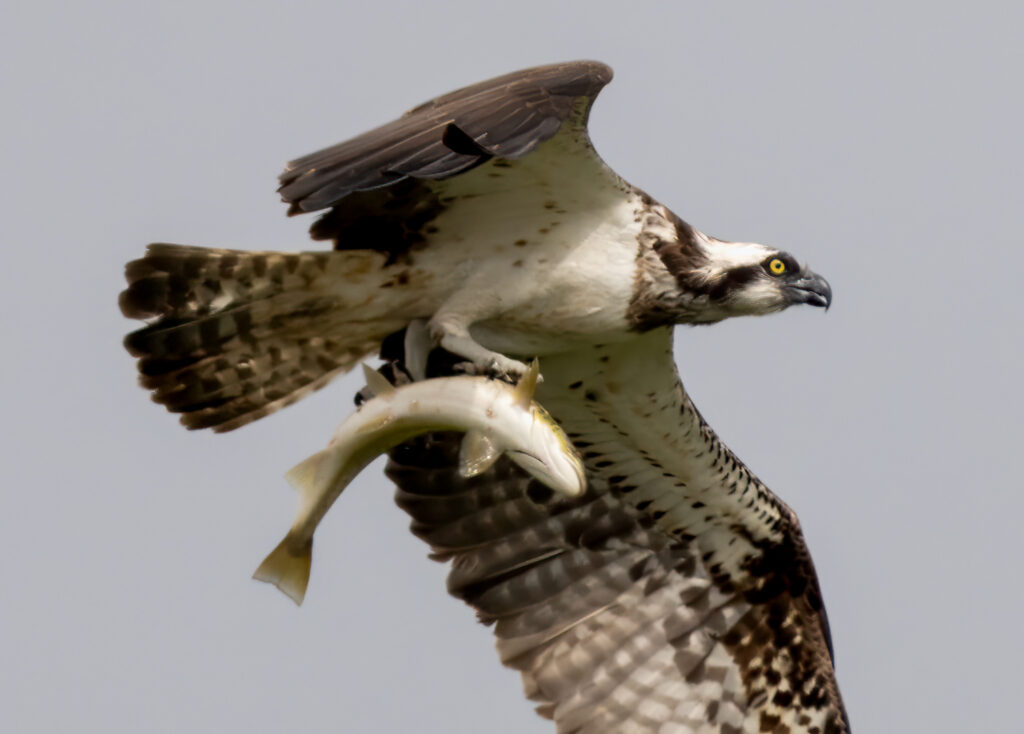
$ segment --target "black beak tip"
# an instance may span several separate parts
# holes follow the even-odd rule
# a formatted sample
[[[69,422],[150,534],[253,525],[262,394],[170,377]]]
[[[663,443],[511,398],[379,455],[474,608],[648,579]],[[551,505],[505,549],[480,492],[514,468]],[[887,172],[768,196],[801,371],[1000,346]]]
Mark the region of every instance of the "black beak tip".
[[[832,304],[832,291],[828,282],[817,274],[808,271],[789,286],[792,299],[794,303],[801,303],[824,308],[826,313]]]
[[[824,301],[823,306],[826,313],[829,309],[832,302],[832,292],[828,283],[823,278],[822,281],[823,287],[820,293]]]

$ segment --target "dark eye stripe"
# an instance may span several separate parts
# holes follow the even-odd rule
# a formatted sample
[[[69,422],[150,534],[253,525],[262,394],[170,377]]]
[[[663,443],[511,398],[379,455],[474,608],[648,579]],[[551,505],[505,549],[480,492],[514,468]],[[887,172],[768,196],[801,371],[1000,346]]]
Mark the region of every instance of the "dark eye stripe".
[[[757,265],[750,265],[736,268],[731,270],[718,281],[708,290],[708,294],[711,299],[717,301],[725,299],[732,293],[739,289],[757,277],[760,269]]]

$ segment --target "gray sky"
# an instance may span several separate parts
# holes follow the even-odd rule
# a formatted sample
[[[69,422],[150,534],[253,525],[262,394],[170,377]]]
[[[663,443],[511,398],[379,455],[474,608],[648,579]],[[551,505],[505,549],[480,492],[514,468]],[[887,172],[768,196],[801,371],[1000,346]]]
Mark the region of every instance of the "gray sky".
[[[677,332],[677,353],[686,386],[718,433],[800,516],[820,574],[837,649],[839,681],[856,731],[1009,731],[1019,719],[1024,494],[1019,476],[1021,341],[1022,46],[1020,5],[912,2],[885,5],[800,3],[515,2],[491,10],[479,2],[128,3],[7,2],[0,23],[3,288],[2,440],[0,730],[14,732],[357,732],[548,732],[521,695],[518,676],[498,665],[488,630],[444,591],[445,568],[427,560],[375,463],[345,494],[320,528],[310,592],[302,609],[248,576],[290,525],[297,502],[281,475],[323,444],[350,409],[357,378],[348,378],[277,415],[230,434],[188,433],[135,386],[135,367],[119,343],[131,326],[116,309],[124,264],[152,240],[256,249],[305,249],[307,219],[286,219],[273,189],[285,161],[361,132],[438,93],[517,68],[578,57],[604,60],[617,72],[592,113],[592,138],[611,166],[702,230],[725,239],[752,239],[785,247],[830,279],[836,298],[828,315],[812,309]]]

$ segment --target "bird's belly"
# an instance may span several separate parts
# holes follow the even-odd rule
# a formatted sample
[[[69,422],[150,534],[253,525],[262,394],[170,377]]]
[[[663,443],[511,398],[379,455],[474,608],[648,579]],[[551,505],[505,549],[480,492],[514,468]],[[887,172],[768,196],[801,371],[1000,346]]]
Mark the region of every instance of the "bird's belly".
[[[561,352],[588,344],[617,342],[631,335],[627,313],[633,294],[635,245],[612,240],[599,243],[585,241],[560,253],[554,251],[538,252],[538,260],[527,267],[506,267],[504,271],[495,272],[492,286],[501,292],[502,306],[496,315],[474,323],[470,330],[478,342],[489,349],[507,354],[540,355]]]
[[[438,298],[468,317],[473,338],[488,349],[508,354],[529,355],[553,353],[590,343],[611,342],[627,337],[630,330],[627,313],[635,291],[639,228],[634,196],[623,196],[570,211],[551,211],[549,218],[537,219],[536,210],[547,213],[539,201],[534,210],[511,195],[486,210],[479,210],[476,198],[437,220],[437,232],[430,236],[422,249],[412,254],[410,285],[429,282],[418,303],[433,311]]]

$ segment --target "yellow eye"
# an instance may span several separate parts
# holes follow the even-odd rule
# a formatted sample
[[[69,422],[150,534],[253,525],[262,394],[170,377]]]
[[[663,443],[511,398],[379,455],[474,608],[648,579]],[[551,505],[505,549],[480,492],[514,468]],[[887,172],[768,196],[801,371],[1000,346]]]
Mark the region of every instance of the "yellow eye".
[[[786,272],[786,265],[782,260],[778,258],[773,258],[769,263],[769,269],[772,274],[776,275],[780,275]]]

